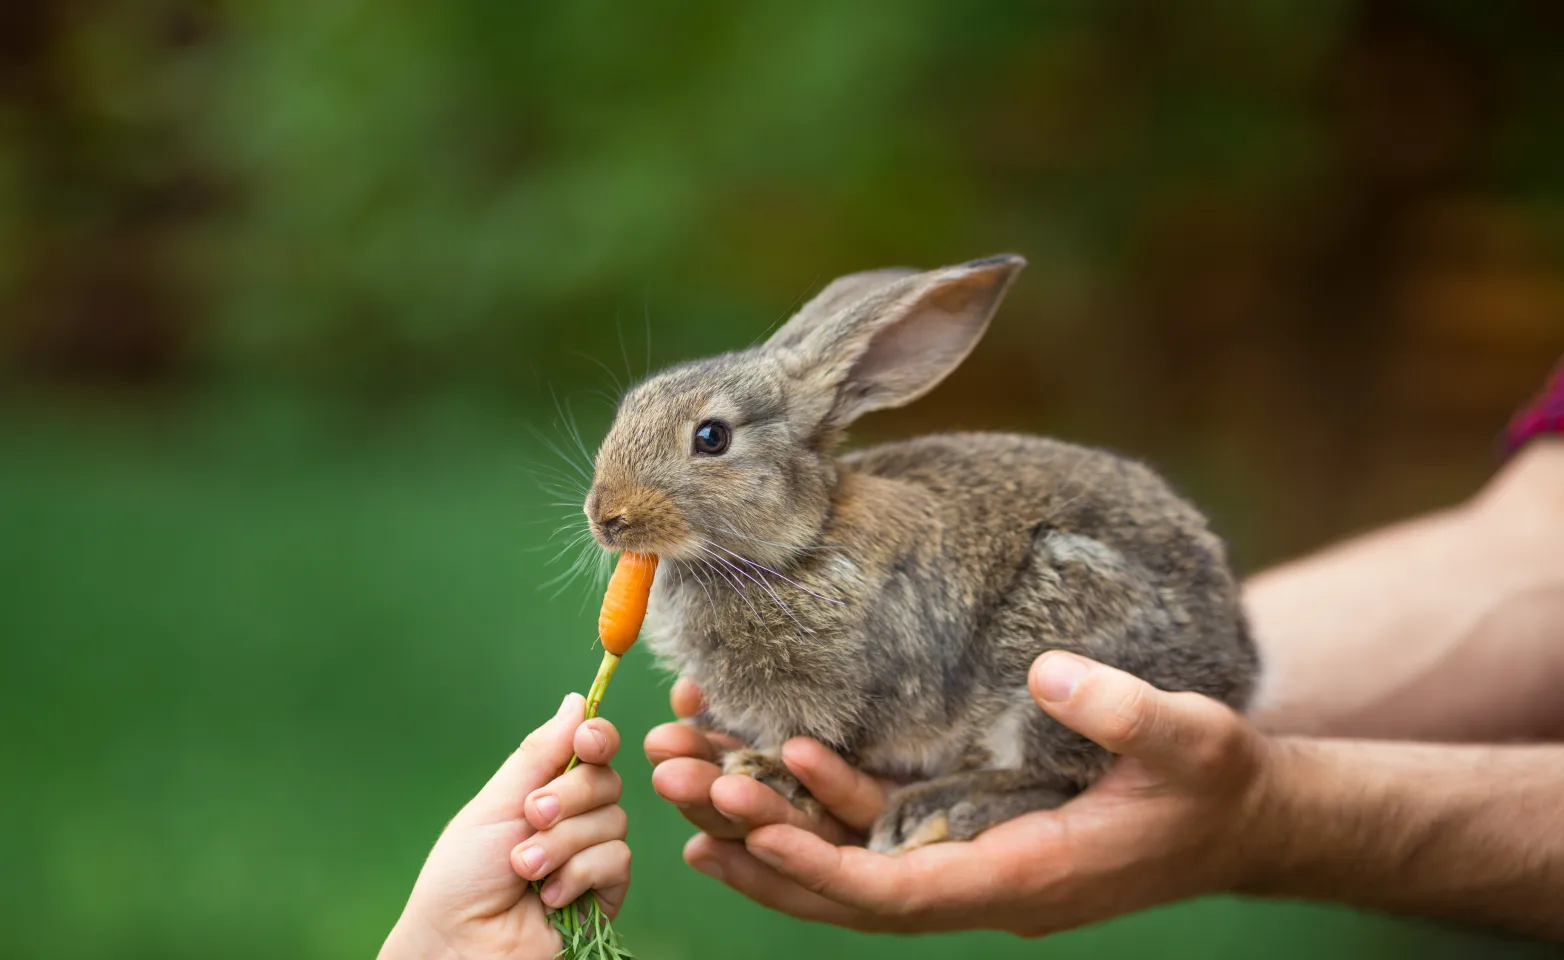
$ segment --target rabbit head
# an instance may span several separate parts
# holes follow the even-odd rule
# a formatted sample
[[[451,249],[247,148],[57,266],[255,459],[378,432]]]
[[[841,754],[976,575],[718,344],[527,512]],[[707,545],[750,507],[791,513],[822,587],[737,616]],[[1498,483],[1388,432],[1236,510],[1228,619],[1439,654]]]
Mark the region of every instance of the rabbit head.
[[[850,275],[833,281],[761,346],[671,368],[634,387],[625,397],[595,459],[595,476],[584,507],[592,533],[603,548],[654,552],[673,560],[700,554],[704,541],[736,548],[762,563],[780,565],[819,539],[838,474],[832,455],[848,424],[866,412],[903,405],[929,392],[971,352],[1025,260],[1006,254],[925,272],[895,268]]]

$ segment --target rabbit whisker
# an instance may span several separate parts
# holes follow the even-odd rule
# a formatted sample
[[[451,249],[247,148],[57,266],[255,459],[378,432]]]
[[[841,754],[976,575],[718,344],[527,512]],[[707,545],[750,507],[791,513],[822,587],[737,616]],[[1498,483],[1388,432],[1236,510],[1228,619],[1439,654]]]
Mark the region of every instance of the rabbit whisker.
[[[768,546],[773,546],[783,549],[804,552],[827,551],[835,550],[842,551],[846,549],[843,545],[835,544],[794,545],[779,543],[745,534],[733,529],[719,526],[715,529],[720,533]]]
[[[696,558],[698,562],[702,563],[707,569],[721,577],[734,591],[749,608],[753,615],[758,626],[764,626],[764,620],[743,591],[740,582],[736,580],[721,568],[702,558]]]
[[[714,606],[715,602],[706,583],[698,574],[696,567],[692,565],[681,565],[676,568],[680,571],[681,581],[685,572],[686,572],[700,585],[708,600],[708,603]]]
[[[569,465],[581,478],[588,486],[591,482],[591,475],[569,455],[542,432],[530,424],[526,427],[535,437]]]
[[[570,353],[594,363],[608,375],[616,391],[622,396],[626,389],[626,385],[621,385],[616,372],[600,359],[592,355],[582,351],[571,349]]]
[[[767,566],[710,541],[703,541],[745,563],[776,576],[790,584],[799,590],[822,601],[842,605],[846,602],[838,598],[825,596],[807,588],[783,574]]]
[[[771,598],[782,612],[790,619],[801,632],[807,635],[813,635],[813,631],[805,627],[782,600],[774,588],[763,579],[757,577],[718,554],[711,553],[708,549],[708,554],[737,573],[758,584]],[[717,546],[715,543],[709,546]]]

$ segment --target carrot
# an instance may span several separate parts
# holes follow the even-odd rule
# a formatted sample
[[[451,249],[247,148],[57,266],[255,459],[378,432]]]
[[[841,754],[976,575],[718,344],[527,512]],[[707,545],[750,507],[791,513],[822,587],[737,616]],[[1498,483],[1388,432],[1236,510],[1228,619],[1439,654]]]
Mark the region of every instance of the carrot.
[[[605,652],[596,677],[587,696],[585,719],[597,716],[601,702],[620,659],[634,644],[643,623],[658,562],[657,555],[625,551],[621,555],[605,592],[598,624],[599,636]],[[558,956],[567,960],[617,960],[630,960],[594,892],[589,890],[575,901],[550,914],[550,921],[561,935],[565,947]],[[580,763],[580,757],[573,755],[564,771],[569,772]],[[542,892],[543,880],[532,881],[533,891]]]
[[[657,555],[626,551],[621,554],[606,590],[599,617],[599,636],[605,651],[602,663],[587,696],[585,719],[597,716],[602,699],[622,655],[628,651],[637,639],[645,616],[658,562]],[[579,763],[579,758],[573,756],[565,771],[572,769]]]
[[[621,555],[606,590],[599,619],[599,636],[606,651],[620,657],[628,651],[638,637],[648,605],[650,592],[658,562],[658,556],[627,551]]]

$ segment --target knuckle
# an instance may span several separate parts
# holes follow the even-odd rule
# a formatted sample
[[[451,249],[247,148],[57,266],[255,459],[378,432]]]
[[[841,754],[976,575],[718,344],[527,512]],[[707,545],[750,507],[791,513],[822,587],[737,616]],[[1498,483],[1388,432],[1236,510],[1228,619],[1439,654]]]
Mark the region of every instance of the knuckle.
[[[621,796],[623,787],[622,780],[618,774],[609,768],[595,768],[601,772],[596,782],[594,792],[606,802],[615,802]]]
[[[1227,708],[1212,704],[1204,720],[1204,730],[1190,750],[1190,763],[1198,775],[1214,779],[1242,773],[1246,766],[1246,760],[1252,753],[1252,737],[1249,727]]]
[[[1136,681],[1119,696],[1113,709],[1104,719],[1101,730],[1105,740],[1116,746],[1133,746],[1145,740],[1156,724],[1159,707],[1156,697],[1151,694],[1151,688],[1142,682]]]

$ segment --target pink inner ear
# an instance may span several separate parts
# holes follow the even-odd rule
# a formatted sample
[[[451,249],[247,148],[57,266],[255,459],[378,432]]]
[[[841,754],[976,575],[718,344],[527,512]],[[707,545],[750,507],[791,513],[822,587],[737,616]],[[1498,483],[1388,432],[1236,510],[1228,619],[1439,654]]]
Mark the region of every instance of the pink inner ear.
[[[965,357],[985,328],[996,289],[993,274],[982,272],[961,276],[940,284],[920,295],[901,317],[877,332],[849,375],[863,393],[892,403],[908,401],[937,384]]]

